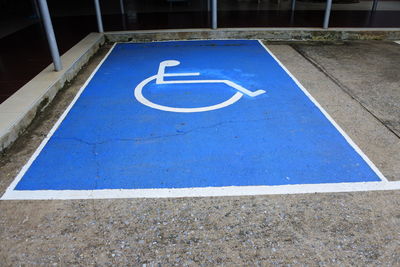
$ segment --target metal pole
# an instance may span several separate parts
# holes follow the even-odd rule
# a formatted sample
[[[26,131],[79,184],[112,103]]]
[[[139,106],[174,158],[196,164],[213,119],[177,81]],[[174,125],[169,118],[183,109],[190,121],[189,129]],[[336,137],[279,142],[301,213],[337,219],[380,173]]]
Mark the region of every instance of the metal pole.
[[[290,24],[293,28],[294,21],[295,9],[296,4],[296,0],[292,0],[291,5],[291,13],[290,20]]]
[[[377,9],[378,4],[378,0],[374,0],[373,2],[372,11],[376,11]]]
[[[212,0],[212,29],[217,29],[217,0]]]
[[[120,6],[121,14],[125,14],[124,1],[125,0],[120,0]]]
[[[56,40],[49,12],[47,2],[46,0],[38,0],[41,15],[45,29],[48,42],[50,49],[51,54],[53,61],[55,71],[59,71],[62,69],[62,65]]]
[[[100,7],[99,0],[94,0],[96,13],[98,27],[98,31],[101,33],[103,33],[104,32],[103,27],[103,25],[102,20]]]
[[[127,26],[126,28],[126,17],[125,13],[124,0],[120,0],[120,8],[121,12],[122,26],[123,30],[126,30]]]
[[[325,13],[323,25],[323,28],[326,29],[329,27],[329,20],[331,12],[332,4],[332,0],[327,0]]]
[[[292,12],[295,11],[296,1],[297,0],[292,0],[291,6],[291,10]]]

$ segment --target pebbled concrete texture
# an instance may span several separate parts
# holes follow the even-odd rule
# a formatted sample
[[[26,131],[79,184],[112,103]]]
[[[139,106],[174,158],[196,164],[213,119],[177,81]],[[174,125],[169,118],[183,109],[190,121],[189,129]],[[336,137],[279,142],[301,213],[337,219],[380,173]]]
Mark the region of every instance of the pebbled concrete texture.
[[[383,266],[400,266],[400,191],[373,192],[235,197],[157,199],[137,199],[45,201],[0,201],[0,266],[26,265],[61,266],[174,266],[204,266],[227,265],[231,266],[264,265]],[[323,49],[336,49],[338,54],[348,46],[375,47],[375,54],[392,44],[381,42],[356,43],[343,44],[301,44],[302,51],[309,51],[300,54],[292,47],[293,43],[268,46],[271,50],[299,80],[390,180],[400,180],[400,138],[376,116],[372,115],[373,109],[356,99],[356,94],[342,86],[345,80],[351,80],[358,72],[344,71],[342,76],[333,76],[335,72],[324,70],[308,59],[317,54],[321,60],[327,57]],[[111,46],[106,44],[71,83],[69,87],[62,90],[19,139],[0,158],[0,194],[2,194],[60,116],[81,86]],[[377,105],[388,106],[385,101],[396,96],[384,86],[378,88],[380,97]],[[363,79],[375,83],[373,76],[365,75]],[[358,68],[369,68],[364,64],[360,64]],[[357,65],[349,56],[348,62]],[[399,44],[392,49],[400,49]]]
[[[25,202],[21,201],[4,201],[0,203],[2,214],[0,221],[1,249],[0,260],[4,266],[20,265],[101,266],[137,266],[145,264],[150,266],[201,266],[230,265],[237,266],[260,265],[328,265],[352,266],[356,265],[395,266],[400,264],[400,238],[399,234],[400,218],[400,192],[363,193],[275,196],[228,198],[166,199],[140,200],[46,201]]]

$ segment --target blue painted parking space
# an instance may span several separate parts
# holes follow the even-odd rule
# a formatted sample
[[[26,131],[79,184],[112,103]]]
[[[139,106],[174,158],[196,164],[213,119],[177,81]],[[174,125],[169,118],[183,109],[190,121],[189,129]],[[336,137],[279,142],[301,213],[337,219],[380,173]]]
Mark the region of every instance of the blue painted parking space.
[[[281,185],[381,181],[380,175],[362,153],[341,131],[263,46],[257,40],[233,40],[211,41],[184,41],[145,43],[120,43],[115,46],[54,132],[20,176],[15,186],[14,191],[57,190],[143,189]]]

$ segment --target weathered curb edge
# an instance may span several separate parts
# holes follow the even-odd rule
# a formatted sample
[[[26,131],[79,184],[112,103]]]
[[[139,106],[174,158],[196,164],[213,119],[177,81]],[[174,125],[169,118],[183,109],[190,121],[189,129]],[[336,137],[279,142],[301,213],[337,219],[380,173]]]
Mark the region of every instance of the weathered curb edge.
[[[12,144],[23,132],[30,124],[39,112],[45,108],[53,99],[59,90],[63,87],[65,83],[72,80],[80,70],[98,50],[105,41],[104,35],[99,33],[91,33],[60,57],[63,65],[63,70],[59,72],[55,72],[52,63],[30,81],[22,87],[8,99],[0,105],[0,152]]]
[[[400,28],[368,28],[364,29],[356,28],[332,28],[325,30],[318,28],[223,28],[218,30],[204,29],[162,30],[140,31],[118,31],[105,33],[107,40],[111,42],[131,41],[135,42],[146,41],[180,40],[203,39],[222,39],[237,38],[250,39],[261,39],[271,41],[326,41],[349,40],[400,40]]]

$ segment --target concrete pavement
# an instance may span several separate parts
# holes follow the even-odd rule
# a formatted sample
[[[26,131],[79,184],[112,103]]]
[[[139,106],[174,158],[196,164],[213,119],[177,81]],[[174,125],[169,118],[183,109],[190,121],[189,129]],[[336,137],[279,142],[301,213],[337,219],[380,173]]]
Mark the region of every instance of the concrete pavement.
[[[391,266],[400,265],[400,191],[379,192],[233,197],[167,199],[74,200],[68,201],[0,201],[0,261],[4,266],[19,265],[96,265],[100,266],[121,265],[171,266],[224,265],[382,265]],[[400,180],[400,141],[398,135],[400,120],[398,105],[400,82],[400,68],[394,63],[400,59],[400,45],[388,42],[350,42],[339,44],[290,43],[268,46],[273,52],[371,159],[390,181]],[[111,46],[105,46],[71,84],[68,88],[62,91],[27,131],[0,159],[0,195],[6,189],[95,67]]]

